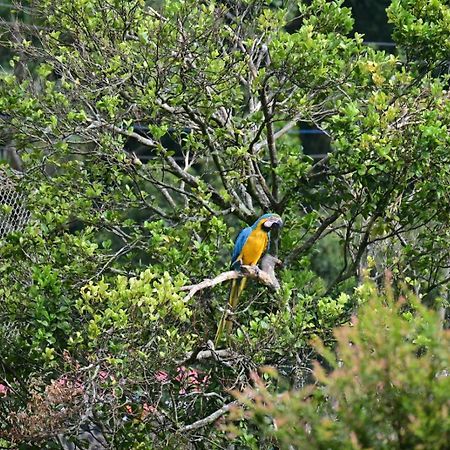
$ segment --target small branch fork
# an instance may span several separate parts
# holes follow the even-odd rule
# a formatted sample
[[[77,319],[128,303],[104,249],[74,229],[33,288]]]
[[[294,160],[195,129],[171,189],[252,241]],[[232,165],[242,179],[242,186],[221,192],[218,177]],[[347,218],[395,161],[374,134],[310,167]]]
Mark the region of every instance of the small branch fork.
[[[229,280],[239,279],[245,277],[254,279],[276,291],[280,286],[278,281],[275,276],[275,266],[281,265],[281,261],[271,255],[265,255],[261,262],[261,269],[255,265],[243,265],[240,267],[240,271],[234,270],[224,272],[212,279],[206,279],[199,283],[194,285],[185,286],[180,289],[183,291],[189,291],[189,292],[185,299],[186,301],[191,299],[196,293],[207,288],[209,288]]]

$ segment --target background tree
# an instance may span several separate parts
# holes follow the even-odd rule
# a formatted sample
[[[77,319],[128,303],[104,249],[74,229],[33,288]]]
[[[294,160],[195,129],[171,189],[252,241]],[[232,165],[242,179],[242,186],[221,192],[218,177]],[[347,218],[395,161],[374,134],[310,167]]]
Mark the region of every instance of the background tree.
[[[4,305],[0,323],[3,385],[9,394],[2,400],[1,432],[7,441],[51,446],[60,435],[78,436],[83,427],[94,425],[110,448],[141,446],[207,445],[212,438],[217,444],[227,436],[210,425],[232,407],[228,388],[242,389],[250,384],[250,372],[263,365],[275,365],[294,387],[305,384],[309,378],[310,336],[317,335],[332,345],[332,326],[346,322],[357,301],[354,291],[366,271],[379,281],[386,267],[392,270],[395,285],[406,281],[432,306],[439,305],[448,286],[450,169],[448,151],[449,100],[446,89],[447,77],[439,70],[447,56],[448,26],[448,6],[440,2],[418,9],[413,2],[395,1],[389,12],[395,35],[406,51],[417,42],[431,44],[422,60],[417,55],[405,59],[365,46],[361,35],[352,34],[353,18],[342,2],[318,0],[283,5],[257,0],[234,2],[168,1],[156,9],[141,1],[41,1],[37,7],[43,29],[23,29],[24,40],[7,42],[20,58],[13,58],[13,70],[26,59],[28,65],[22,79],[14,72],[3,72],[0,87],[1,120],[12,137],[24,171],[8,175],[25,198],[32,218],[25,230],[4,236],[0,252],[0,290]],[[279,239],[274,236],[271,252],[284,260],[280,291],[275,295],[255,283],[235,315],[236,331],[227,348],[216,352],[208,345],[226,303],[227,289],[224,285],[191,297],[182,289],[225,270],[236,230],[268,210],[281,214],[286,225]],[[333,151],[318,161],[304,154],[297,138],[289,133],[301,121],[328,134]],[[325,237],[337,243],[343,258],[335,263],[333,279],[322,279],[311,270],[311,257]],[[297,30],[285,29],[297,7]],[[412,18],[421,16],[423,26],[416,27]]]

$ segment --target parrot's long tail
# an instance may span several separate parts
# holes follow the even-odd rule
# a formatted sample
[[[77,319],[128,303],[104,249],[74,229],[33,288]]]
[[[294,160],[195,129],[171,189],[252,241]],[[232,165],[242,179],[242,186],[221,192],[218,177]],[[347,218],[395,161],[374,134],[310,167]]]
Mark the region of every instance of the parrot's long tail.
[[[236,308],[238,301],[239,297],[244,289],[247,281],[246,276],[240,280],[233,280],[232,283],[228,305],[228,309],[232,311]],[[220,341],[224,328],[226,329],[227,334],[231,333],[233,321],[227,319],[229,311],[225,310],[219,322],[214,342],[215,347]]]

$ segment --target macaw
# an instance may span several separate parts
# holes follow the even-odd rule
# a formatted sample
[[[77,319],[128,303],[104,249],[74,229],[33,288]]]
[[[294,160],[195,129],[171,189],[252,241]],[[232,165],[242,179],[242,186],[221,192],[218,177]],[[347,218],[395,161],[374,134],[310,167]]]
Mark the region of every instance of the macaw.
[[[281,217],[277,214],[269,213],[263,215],[251,226],[244,228],[240,233],[236,239],[231,259],[231,269],[239,270],[241,265],[256,265],[268,247],[270,240],[270,230],[280,228],[283,224]],[[231,310],[234,310],[237,305],[238,299],[245,287],[247,279],[248,278],[244,277],[239,280],[233,280],[228,304]],[[232,322],[226,319],[227,315],[227,311],[225,311],[219,323],[215,339],[215,346],[219,342],[224,326],[230,333],[232,326]]]

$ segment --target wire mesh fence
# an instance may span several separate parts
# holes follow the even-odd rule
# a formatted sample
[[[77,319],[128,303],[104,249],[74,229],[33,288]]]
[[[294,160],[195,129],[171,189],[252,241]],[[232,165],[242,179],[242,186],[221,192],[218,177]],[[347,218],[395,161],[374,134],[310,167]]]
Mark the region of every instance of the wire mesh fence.
[[[6,173],[0,170],[0,240],[13,231],[19,231],[24,228],[28,222],[30,217],[30,213],[26,208],[24,195],[16,190],[14,182],[10,179]]]

